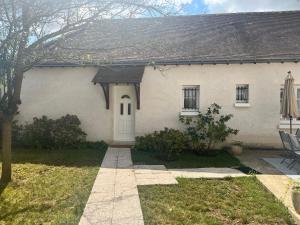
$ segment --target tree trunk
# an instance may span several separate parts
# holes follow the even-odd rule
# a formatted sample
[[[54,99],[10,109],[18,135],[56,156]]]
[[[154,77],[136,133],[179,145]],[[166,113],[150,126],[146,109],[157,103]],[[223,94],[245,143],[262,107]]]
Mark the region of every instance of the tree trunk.
[[[11,181],[11,176],[12,172],[11,169],[11,142],[12,126],[12,122],[10,119],[4,118],[2,122],[2,169],[1,182],[6,183],[10,181]]]

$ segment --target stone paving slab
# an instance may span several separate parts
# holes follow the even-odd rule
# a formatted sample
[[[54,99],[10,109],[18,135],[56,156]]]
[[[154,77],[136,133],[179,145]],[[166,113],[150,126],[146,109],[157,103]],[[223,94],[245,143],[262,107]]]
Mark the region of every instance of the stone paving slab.
[[[247,175],[238,170],[229,168],[205,168],[183,169],[168,169],[163,165],[136,165],[134,166],[136,181],[138,185],[149,185],[162,184],[160,185],[176,184],[178,183],[175,177],[192,178],[215,178],[236,177],[247,176]]]
[[[130,149],[126,148],[125,149],[119,148],[109,148],[106,153],[95,181],[90,195],[82,216],[79,225],[144,225],[143,217],[138,193],[136,180],[133,168]]]
[[[172,174],[172,173],[168,171],[164,165],[135,165],[134,168],[135,175],[137,184],[140,185],[148,185],[163,184],[167,185],[168,184],[178,184],[177,180],[175,178]]]
[[[166,170],[166,167],[163,165],[134,165],[134,170],[135,168],[136,172],[142,172],[144,170],[148,171],[149,170],[153,171],[154,172],[156,170]]]
[[[247,176],[247,175],[240,171],[236,169],[228,168],[195,168],[193,169],[169,169],[173,176],[177,177],[190,178],[217,178],[234,177],[238,177]]]

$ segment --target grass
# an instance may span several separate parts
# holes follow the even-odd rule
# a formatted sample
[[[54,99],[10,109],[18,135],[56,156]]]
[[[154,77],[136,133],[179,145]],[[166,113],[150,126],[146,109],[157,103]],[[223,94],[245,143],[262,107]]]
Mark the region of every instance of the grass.
[[[269,192],[263,187],[255,177],[244,177],[240,178],[230,178],[221,180],[205,179],[186,179],[182,178],[178,179],[179,185],[173,185],[138,186],[142,208],[145,221],[145,225],[232,225],[236,224],[267,225],[289,225],[293,223],[287,209]]]
[[[135,164],[141,164],[158,165],[156,164],[164,165],[168,168],[189,168],[212,167],[241,167],[242,165],[239,160],[231,155],[225,151],[220,150],[217,155],[213,156],[201,156],[187,151],[182,153],[178,159],[174,161],[167,161],[161,160],[156,157],[154,153],[150,152],[140,151],[136,151],[132,150],[132,159]]]
[[[16,149],[13,153],[13,181],[6,186],[0,184],[0,225],[23,225],[32,224],[55,225],[61,225],[78,224],[80,218],[89,195],[103,157],[105,153],[105,149],[96,149],[53,150],[49,151],[43,150]]]

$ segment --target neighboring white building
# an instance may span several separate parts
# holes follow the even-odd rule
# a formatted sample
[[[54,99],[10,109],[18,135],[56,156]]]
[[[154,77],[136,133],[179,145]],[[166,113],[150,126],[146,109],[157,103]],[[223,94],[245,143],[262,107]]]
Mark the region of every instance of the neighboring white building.
[[[87,134],[89,140],[103,140],[110,142],[133,141],[136,136],[165,128],[180,128],[179,114],[195,115],[213,103],[221,105],[224,113],[234,114],[229,126],[241,130],[234,140],[240,140],[249,145],[275,147],[281,145],[277,130],[289,128],[288,122],[280,118],[280,94],[287,72],[291,71],[295,79],[296,95],[300,102],[300,21],[300,12],[294,12],[245,13],[142,19],[133,19],[106,21],[92,26],[66,40],[61,51],[65,60],[49,60],[26,73],[23,83],[22,102],[18,118],[20,122],[31,121],[33,117],[46,115],[52,118],[57,118],[66,114],[76,114],[82,122],[82,127]],[[294,128],[300,128],[300,121],[294,120]]]

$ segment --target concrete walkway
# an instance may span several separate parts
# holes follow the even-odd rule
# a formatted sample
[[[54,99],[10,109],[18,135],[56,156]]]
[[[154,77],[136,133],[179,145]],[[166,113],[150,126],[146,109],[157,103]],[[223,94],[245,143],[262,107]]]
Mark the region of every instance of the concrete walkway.
[[[134,167],[135,171],[136,181],[138,185],[151,185],[158,184],[162,185],[167,184],[176,184],[178,183],[176,179],[177,177],[190,178],[202,178],[215,179],[229,177],[236,177],[247,176],[247,175],[238,170],[229,168],[204,168],[182,169],[168,169],[163,165],[135,165]]]
[[[79,224],[82,225],[144,225],[143,217],[139,198],[135,176],[132,165],[130,149],[114,148],[109,148],[104,158],[97,176],[91,193],[85,208]]]
[[[79,225],[144,225],[143,217],[138,192],[137,185],[170,184],[177,184],[176,177],[199,178],[223,178],[229,176],[246,176],[246,175],[237,170],[226,168],[214,168],[186,169],[168,170],[162,165],[137,165],[133,167],[130,149],[126,148],[110,148],[107,151],[96,179],[87,203],[80,221]]]

